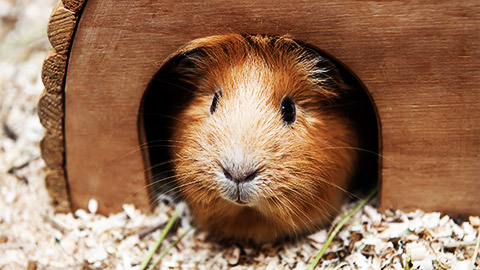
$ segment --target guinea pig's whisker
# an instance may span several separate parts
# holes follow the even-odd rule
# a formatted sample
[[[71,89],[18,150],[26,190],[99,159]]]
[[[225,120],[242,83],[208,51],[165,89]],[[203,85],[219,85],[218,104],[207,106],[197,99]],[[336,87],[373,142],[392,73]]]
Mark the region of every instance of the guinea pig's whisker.
[[[314,201],[314,197],[310,198],[310,200],[307,200],[304,195],[307,194],[306,192],[302,193],[296,190],[292,189],[289,190],[289,191],[294,193],[298,196],[295,196],[296,199],[300,201],[303,205],[310,205],[316,208],[317,208],[316,204],[318,203]],[[286,197],[288,197],[287,195]]]
[[[178,201],[182,200],[182,198],[176,196],[172,198],[172,196],[173,196],[179,192],[179,187],[175,187],[163,192],[161,192],[162,195],[167,198],[171,198],[171,199],[168,203],[168,205],[174,204]],[[197,180],[187,184],[190,185],[197,183],[195,182],[198,182],[202,180]],[[186,183],[184,187],[184,188],[187,187],[186,191],[187,190],[190,190],[196,187],[189,188]],[[159,200],[160,197],[158,195],[156,200]]]
[[[273,191],[274,190],[272,190],[269,188],[265,189],[266,192],[269,197],[275,197],[275,195]],[[268,209],[271,212],[269,213],[274,213],[274,209],[273,209],[271,204],[269,203],[267,203]]]
[[[178,189],[184,185],[178,186],[176,186],[167,190],[162,190],[166,187],[170,186],[172,184],[168,182],[167,182],[155,188],[155,192],[154,193],[160,194],[160,193],[168,197],[176,193]],[[184,179],[182,178],[176,178],[179,179]],[[202,180],[197,180],[197,182],[200,181]],[[153,192],[152,194],[149,195],[153,195]],[[185,184],[186,185],[190,183]]]
[[[287,199],[292,206],[293,206],[307,219],[304,223],[308,229],[310,227],[313,225],[316,229],[319,229],[319,227],[312,218],[311,216],[306,213],[305,212],[305,211],[299,208],[296,203],[287,197],[286,196],[286,201]],[[304,206],[306,207],[311,206],[312,206],[316,209],[321,210],[314,204],[309,203],[307,204],[299,204]],[[307,223],[307,220],[308,220],[309,223]],[[309,225],[311,226],[308,226]]]
[[[137,147],[133,150],[132,150],[129,152],[125,154],[116,160],[118,161],[123,159],[139,151],[143,150],[143,147],[148,147],[148,142],[143,144],[142,144],[138,147]]]
[[[146,179],[147,182],[151,182],[155,178],[163,174],[173,174],[175,171],[175,169],[168,167],[171,169],[162,169],[161,171],[151,175],[148,179]],[[165,165],[167,165],[171,162],[163,162],[149,167],[137,172],[145,173],[149,172],[153,173],[154,169],[164,166]]]
[[[150,140],[142,144],[141,146],[144,146],[151,143],[162,142],[174,143],[178,143],[182,141],[170,139],[158,139],[156,140]]]
[[[162,179],[155,181],[152,182],[143,186],[143,187],[138,189],[125,198],[124,201],[126,201],[140,192],[162,181],[164,181],[172,178],[186,176],[196,174],[194,173],[184,173],[186,174],[173,176],[166,177]],[[153,195],[153,192],[151,192],[147,195],[149,196]],[[159,189],[157,188],[154,190],[156,191]]]
[[[183,198],[179,196],[175,196],[175,195],[180,192],[177,190],[178,191],[174,191],[162,192],[162,197],[166,198],[170,198],[170,199],[167,204],[168,206],[173,205],[174,205],[178,202],[182,200],[183,200]],[[161,196],[157,196],[156,199],[158,201],[160,201]]]
[[[289,207],[290,211],[291,211],[297,216],[299,220],[301,220],[304,225],[309,225],[308,224],[307,221],[308,220],[311,224],[314,224],[314,221],[303,211],[294,203],[287,197],[289,196],[285,196],[281,199],[283,199],[287,202],[285,204],[287,207],[287,203],[295,209],[293,209]],[[302,214],[307,220],[303,219],[298,213]],[[295,226],[297,226],[296,224]],[[309,226],[305,226],[307,227]],[[295,210],[297,211],[294,211]]]
[[[313,201],[311,205],[317,209],[328,213],[329,212],[326,208],[325,210],[325,206],[327,206],[332,210],[338,213],[339,213],[339,209],[338,209],[328,202],[328,200],[323,198],[319,196],[315,196],[311,199],[315,199],[320,201],[323,203],[319,204],[314,202]],[[300,196],[295,196],[298,198],[302,198],[302,196],[300,195],[308,194],[310,193],[308,189],[303,191],[304,192],[299,192],[291,189],[290,191],[294,191]],[[354,194],[347,191],[346,192],[357,198],[359,197],[355,195]],[[321,209],[318,208],[319,205],[323,208]],[[336,187],[335,184],[334,187]],[[300,180],[302,179],[297,179]]]
[[[182,118],[176,117],[171,115],[156,113],[139,113],[139,115],[146,116],[157,116],[163,118],[167,118],[180,122],[187,124],[189,123]],[[173,127],[167,126],[162,128],[169,128],[173,129]]]
[[[173,162],[178,162],[183,161],[185,160],[179,158],[177,159],[160,163],[154,165],[146,168],[143,170],[137,172],[141,172],[145,173],[151,171],[153,172],[153,168],[154,169],[161,167],[165,165],[171,164]],[[154,177],[156,177],[163,174],[170,173],[174,173],[175,171],[175,169],[169,166],[168,169],[164,169],[152,176],[151,178],[147,179],[147,181],[152,181]]]
[[[349,149],[363,152],[378,156],[379,157],[393,162],[394,161],[390,158],[389,158],[382,154],[377,153],[377,152],[362,148],[357,147],[345,146],[335,146],[330,147],[324,147],[317,149],[320,150],[325,150],[344,149]]]
[[[288,223],[295,232],[296,232],[296,222],[294,221],[295,215],[300,221],[301,219],[301,217],[287,205],[287,203],[283,201],[278,197],[276,195],[275,199],[277,200],[280,210],[284,215],[285,213],[285,217],[288,221]]]
[[[155,144],[153,145],[149,145],[142,148],[140,148],[128,154],[134,154],[132,153],[147,149],[162,148],[172,148],[172,149],[176,147],[178,148],[181,147],[177,145],[161,144]]]
[[[295,235],[295,238],[298,239],[298,234],[291,216],[290,211],[286,211],[285,208],[286,208],[284,204],[271,188],[267,188],[266,190],[270,195],[269,199],[268,199],[271,203],[267,204],[272,216],[276,216],[280,215],[278,218],[282,219],[282,221],[285,221],[285,219],[289,219],[291,221],[286,223],[291,227],[291,228]],[[275,236],[278,232],[277,231],[277,226],[275,226]],[[276,225],[276,223],[273,224]]]
[[[176,89],[185,91],[192,94],[197,94],[193,90],[180,84],[174,83],[170,80],[172,79],[170,77],[169,80],[165,80],[157,77],[153,79],[152,82],[166,84],[175,87]]]
[[[193,198],[191,198],[191,202],[194,203],[204,202],[205,200],[210,201],[211,201],[211,196],[208,192],[208,190],[206,191],[205,189],[196,187],[198,188],[196,189],[191,189],[189,190],[194,190],[193,192],[195,192],[196,196]],[[205,198],[209,195],[208,199]],[[213,204],[211,204],[210,207],[212,207]],[[208,208],[209,206],[205,206]],[[191,192],[193,191],[189,191]]]
[[[346,194],[355,198],[360,199],[360,197],[359,197],[351,192],[350,192],[344,188],[343,188],[338,185],[327,180],[323,179],[320,177],[318,177],[317,180],[321,182],[331,186],[335,188],[340,190]],[[291,175],[290,177],[302,182],[307,180],[304,179],[306,178],[302,178]],[[319,175],[321,174],[317,174],[315,175]]]
[[[282,210],[283,208],[280,203],[278,197],[272,192],[271,196],[267,200],[273,204],[267,203],[267,204],[270,210],[272,216],[275,216],[279,214],[277,213],[281,213],[283,215],[281,216],[285,215]],[[274,209],[280,209],[280,211],[277,210],[277,211]]]
[[[271,189],[271,195],[269,198],[273,203],[276,208],[280,210],[274,211],[276,210],[272,208],[272,213],[282,214],[282,216],[287,215],[290,217],[290,211],[285,211],[285,207],[284,205],[278,196]]]
[[[334,211],[338,213],[339,211],[337,208],[332,205],[325,199],[321,197],[312,195],[310,199],[313,201],[309,201],[305,199],[305,194],[311,194],[310,190],[307,189],[298,191],[296,189],[288,188],[289,192],[294,192],[295,194],[299,196],[292,196],[307,204],[314,207],[320,211],[325,212],[330,212],[324,207],[327,206],[330,208]],[[297,180],[304,181],[304,179],[295,177]],[[318,206],[322,206],[322,209],[318,208]],[[316,202],[321,200],[321,203]],[[297,187],[301,189],[301,186]],[[289,196],[284,196],[287,197]]]
[[[152,203],[151,206],[153,206],[156,202],[158,205],[159,197],[160,196],[152,196],[159,193],[160,188],[158,187],[156,187],[156,188],[148,193],[148,197],[151,198],[153,197],[154,198]]]
[[[132,150],[119,158],[118,160],[120,160],[136,152],[146,149],[151,148],[150,144],[155,143],[164,142],[170,144],[160,145],[155,145],[155,146],[174,147],[179,147],[175,145],[172,144],[175,143],[181,143],[181,141],[169,139],[160,139],[158,140],[151,140],[143,143],[136,147],[134,148],[136,149]]]
[[[168,170],[154,175],[150,178],[146,180],[148,181],[152,181],[147,185],[157,184],[164,181],[177,178],[181,178],[184,176],[186,176],[194,174],[193,172],[181,174],[175,175],[171,175],[158,179],[154,179],[156,178],[164,173],[169,172],[174,170]]]
[[[170,195],[169,196],[173,194],[175,193],[173,192],[176,192],[181,188],[185,187],[189,185],[193,185],[194,184],[203,181],[201,180],[194,180],[196,181],[191,181],[191,182],[180,185],[170,189],[163,193],[166,195]]]

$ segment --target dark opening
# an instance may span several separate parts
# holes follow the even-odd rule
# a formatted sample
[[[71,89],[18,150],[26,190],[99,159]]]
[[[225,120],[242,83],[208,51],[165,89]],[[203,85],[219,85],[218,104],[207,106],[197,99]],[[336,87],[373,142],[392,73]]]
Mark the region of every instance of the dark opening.
[[[169,147],[172,134],[172,127],[174,119],[183,106],[187,106],[191,95],[191,90],[189,84],[180,79],[172,73],[173,67],[179,63],[173,58],[162,66],[159,71],[155,74],[145,92],[139,112],[139,125],[140,143],[143,154],[146,172],[147,184],[149,187],[149,193],[154,201],[158,195],[162,199],[169,201],[175,198],[176,194],[176,190],[173,181],[173,167],[170,161]]]
[[[370,192],[372,188],[380,184],[380,176],[381,160],[380,156],[381,148],[381,137],[380,120],[377,116],[377,111],[373,99],[368,91],[356,76],[345,66],[331,57],[328,58],[336,64],[344,80],[353,90],[350,98],[355,102],[349,107],[350,111],[350,118],[359,126],[360,135],[363,141],[361,146],[362,150],[358,151],[359,157],[359,161],[357,173],[351,187],[351,191],[355,193],[361,193],[363,197]]]
[[[158,195],[163,199],[170,200],[176,197],[175,187],[173,180],[173,173],[168,149],[172,131],[171,129],[174,119],[182,107],[188,106],[193,89],[189,84],[178,79],[172,71],[174,66],[180,63],[178,58],[174,57],[161,67],[159,71],[155,74],[145,92],[139,112],[139,131],[148,182],[147,184],[151,184],[150,193],[156,199]],[[381,151],[380,126],[375,105],[369,93],[353,72],[332,57],[312,46],[303,44],[307,47],[316,51],[321,55],[328,59],[338,68],[344,81],[353,89],[347,99],[352,101],[347,108],[351,117],[360,127],[361,135],[364,139],[362,147],[365,151],[359,151],[360,159],[359,169],[351,190],[355,193],[364,193],[370,191],[379,181],[381,162],[378,155]]]

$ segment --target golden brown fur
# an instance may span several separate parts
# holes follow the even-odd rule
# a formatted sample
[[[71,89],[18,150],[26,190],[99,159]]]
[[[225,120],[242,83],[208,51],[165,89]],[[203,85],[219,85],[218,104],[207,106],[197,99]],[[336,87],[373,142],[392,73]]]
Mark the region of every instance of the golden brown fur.
[[[357,157],[352,148],[358,146],[357,136],[350,122],[336,104],[337,100],[347,89],[328,64],[321,66],[323,60],[288,37],[245,36],[230,34],[195,40],[182,49],[177,55],[184,55],[191,66],[179,71],[194,86],[193,98],[180,114],[174,128],[172,150],[177,186],[192,210],[197,224],[218,237],[258,243],[273,242],[281,239],[295,237],[315,229],[329,221],[336,213],[353,172]],[[256,179],[242,187],[236,186],[238,194],[245,194],[245,204],[240,204],[227,198],[235,186],[226,179],[222,169],[225,165],[259,170]],[[296,103],[296,121],[290,125],[284,123],[280,109],[282,101],[286,96]],[[210,113],[213,96],[221,88],[221,93],[215,113]]]

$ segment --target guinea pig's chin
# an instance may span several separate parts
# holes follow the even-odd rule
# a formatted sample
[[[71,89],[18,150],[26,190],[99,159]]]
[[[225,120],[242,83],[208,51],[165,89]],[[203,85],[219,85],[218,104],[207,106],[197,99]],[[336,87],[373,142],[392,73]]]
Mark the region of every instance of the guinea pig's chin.
[[[226,200],[235,204],[243,206],[254,206],[258,204],[258,197],[257,187],[255,183],[250,182],[237,184],[229,180],[221,181],[219,188],[219,192],[221,197]]]

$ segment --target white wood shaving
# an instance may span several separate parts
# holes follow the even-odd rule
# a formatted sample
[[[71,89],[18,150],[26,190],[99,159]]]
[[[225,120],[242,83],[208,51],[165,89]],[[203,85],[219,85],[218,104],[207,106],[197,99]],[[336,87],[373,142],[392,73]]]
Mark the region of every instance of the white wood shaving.
[[[98,204],[93,199],[89,203],[88,210],[79,210],[72,214],[54,214],[44,184],[44,164],[40,157],[38,144],[43,135],[43,130],[37,118],[35,107],[43,87],[40,78],[41,65],[48,46],[45,35],[46,24],[51,11],[57,0],[0,0],[0,90],[0,215],[0,269],[116,269],[138,269],[160,235],[159,229],[141,238],[139,234],[166,223],[174,210],[171,206],[160,204],[153,213],[142,213],[132,205],[123,205],[123,212],[106,216],[96,214]],[[327,250],[317,269],[404,269],[406,263],[413,269],[469,269],[480,225],[480,217],[469,217],[469,221],[456,221],[439,213],[388,211],[380,214],[374,206],[367,206],[351,218]],[[190,233],[165,256],[157,269],[304,269],[316,255],[328,237],[327,227],[296,242],[273,246],[267,245],[258,248],[235,245],[225,246],[208,240],[206,233],[197,229]],[[164,245],[169,244],[192,225],[191,215],[186,208],[181,217],[178,228],[165,239]],[[355,206],[355,202],[344,205],[340,215],[344,215]],[[12,168],[19,168],[23,163],[28,165],[9,174]],[[473,266],[480,269],[480,255]],[[6,134],[4,125],[16,136]]]
[[[88,207],[87,207],[90,213],[92,214],[96,214],[96,213],[98,209],[98,202],[94,199],[90,199],[88,203]]]

